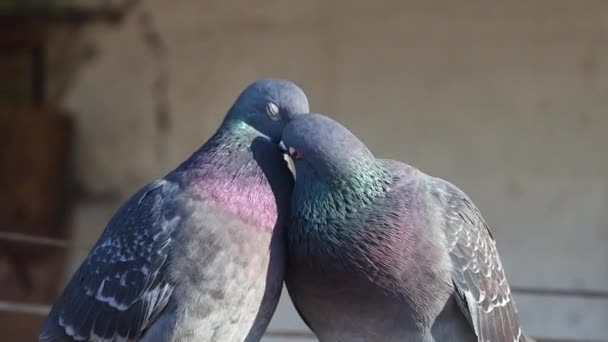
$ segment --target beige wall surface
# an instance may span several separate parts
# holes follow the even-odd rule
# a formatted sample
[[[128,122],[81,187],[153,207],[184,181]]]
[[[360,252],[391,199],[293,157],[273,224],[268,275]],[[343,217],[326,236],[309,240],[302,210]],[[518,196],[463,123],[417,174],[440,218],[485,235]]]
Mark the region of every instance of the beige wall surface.
[[[210,136],[239,91],[250,81],[267,75],[295,80],[308,92],[312,108],[339,119],[361,137],[378,156],[400,159],[455,183],[473,197],[493,229],[512,287],[608,290],[608,2],[559,0],[495,2],[317,0],[303,1],[249,1],[146,0],[133,7],[120,24],[94,24],[83,30],[76,44],[87,53],[62,103],[77,119],[77,177],[90,197],[107,199],[82,202],[75,225],[77,239],[84,244],[94,241],[118,202],[140,186],[170,170]],[[530,334],[541,337],[602,339],[608,336],[608,300],[574,297],[544,296],[516,293],[521,315]],[[296,333],[306,330],[285,297],[270,330]],[[74,264],[79,262],[86,251],[74,251]],[[288,340],[279,336],[267,341]]]

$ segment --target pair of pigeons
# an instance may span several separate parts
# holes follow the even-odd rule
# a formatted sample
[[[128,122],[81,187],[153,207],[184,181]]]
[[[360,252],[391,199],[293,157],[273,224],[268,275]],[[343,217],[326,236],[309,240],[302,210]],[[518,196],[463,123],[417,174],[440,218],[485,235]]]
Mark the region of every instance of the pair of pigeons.
[[[39,341],[260,341],[276,308],[284,280],[300,315],[322,342],[395,341],[482,341],[486,342],[531,341],[523,333],[490,229],[471,200],[453,185],[398,161],[376,159],[361,141],[340,124],[320,114],[310,114],[307,97],[299,87],[287,80],[265,79],[254,82],[242,92],[211,139],[172,172],[140,189],[113,215],[101,237],[65,289],[44,323]],[[294,163],[295,182],[284,158],[286,153]]]

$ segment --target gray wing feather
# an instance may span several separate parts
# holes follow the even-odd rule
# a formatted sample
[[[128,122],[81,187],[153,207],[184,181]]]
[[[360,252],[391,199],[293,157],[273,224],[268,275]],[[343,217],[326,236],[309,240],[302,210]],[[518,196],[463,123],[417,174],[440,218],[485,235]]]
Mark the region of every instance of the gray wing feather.
[[[173,291],[173,287],[165,271],[172,241],[172,232],[180,221],[170,201],[177,191],[177,185],[161,179],[146,186],[125,203],[113,216],[99,240],[83,263],[72,278],[46,320],[39,338],[40,341],[87,341],[92,339],[106,341],[130,341],[137,340],[145,329],[156,319],[166,305]]]
[[[463,192],[453,185],[441,179],[434,179],[436,195],[443,207],[445,225],[444,230],[449,252],[453,266],[452,277],[457,293],[457,300],[461,309],[471,324],[480,342],[488,342],[525,341],[519,320],[517,311],[496,247],[496,243],[488,226],[478,210],[473,203]]]

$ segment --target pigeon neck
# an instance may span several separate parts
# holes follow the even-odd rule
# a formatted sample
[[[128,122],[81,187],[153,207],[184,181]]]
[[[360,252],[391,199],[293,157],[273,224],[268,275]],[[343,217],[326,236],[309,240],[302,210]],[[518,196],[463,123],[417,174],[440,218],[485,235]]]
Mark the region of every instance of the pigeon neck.
[[[293,198],[294,214],[311,224],[323,224],[333,219],[342,219],[374,202],[376,198],[387,192],[390,187],[392,180],[387,171],[375,161],[368,163],[362,163],[360,168],[351,172],[347,175],[342,175],[326,180],[319,179],[296,184]]]
[[[260,135],[256,130],[242,122],[224,122],[212,137],[186,160],[179,168],[184,171],[190,171],[198,174],[202,173],[207,174],[214,173],[225,174],[222,172],[230,172],[235,169],[243,167],[243,162],[252,160],[251,151],[251,145],[253,140]]]
[[[186,174],[186,178],[196,191],[207,197],[243,220],[258,227],[262,227],[269,230],[273,229],[277,219],[277,201],[273,189],[266,176],[267,172],[281,173],[281,166],[288,172],[282,162],[281,155],[276,146],[256,130],[242,122],[225,122],[210,140],[196,152],[179,168]],[[277,158],[273,159],[272,152],[277,153]],[[258,158],[259,154],[265,155],[264,159]]]

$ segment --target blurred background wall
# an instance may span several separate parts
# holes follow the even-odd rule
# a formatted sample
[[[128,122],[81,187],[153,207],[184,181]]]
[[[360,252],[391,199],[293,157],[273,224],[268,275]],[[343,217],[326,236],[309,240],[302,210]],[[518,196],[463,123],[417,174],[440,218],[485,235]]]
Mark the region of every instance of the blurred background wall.
[[[337,118],[361,137],[378,156],[400,159],[459,185],[477,203],[493,230],[527,331],[534,337],[577,340],[608,340],[608,43],[608,1],[543,0],[502,2],[472,1],[334,0],[280,1],[144,0],[138,1],[69,0],[40,2],[18,1],[1,6],[0,84],[4,130],[15,133],[11,143],[23,166],[7,156],[1,164],[6,184],[18,184],[33,163],[19,149],[28,145],[40,168],[22,188],[24,206],[38,198],[40,208],[62,213],[53,227],[27,223],[27,213],[2,223],[3,237],[16,239],[18,233],[46,237],[47,248],[23,242],[5,241],[0,244],[0,328],[15,340],[33,340],[48,305],[94,243],[116,207],[137,188],[171,170],[209,137],[238,93],[252,80],[268,76],[292,79],[308,93],[312,109]],[[269,331],[268,341],[314,341],[285,296]],[[38,190],[44,188],[50,199],[41,201]],[[12,194],[4,194],[5,203],[11,203]]]

